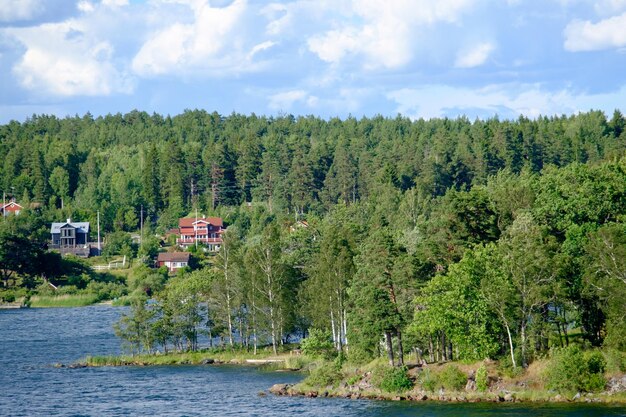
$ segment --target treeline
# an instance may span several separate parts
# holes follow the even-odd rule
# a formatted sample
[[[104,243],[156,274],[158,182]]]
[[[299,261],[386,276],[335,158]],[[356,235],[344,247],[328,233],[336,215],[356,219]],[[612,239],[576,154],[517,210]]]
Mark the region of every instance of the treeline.
[[[602,112],[595,111],[567,117],[543,117],[536,120],[521,118],[516,121],[449,119],[411,121],[407,118],[322,119],[314,117],[262,117],[233,114],[227,117],[196,110],[172,117],[136,111],[94,118],[90,114],[62,119],[51,116],[33,116],[23,123],[15,122],[0,126],[0,155],[4,156],[0,170],[0,189],[22,202],[36,202],[51,207],[66,207],[68,214],[95,222],[95,213],[99,210],[105,231],[135,229],[140,219],[142,206],[150,219],[165,228],[175,224],[177,218],[197,208],[204,214],[251,201],[266,201],[272,212],[325,215],[337,202],[349,204],[378,197],[382,188],[403,192],[414,188],[422,195],[441,196],[451,189],[466,191],[473,185],[486,184],[489,177],[504,169],[516,174],[525,169],[538,174],[547,166],[562,167],[574,162],[591,163],[623,155],[625,118],[617,110],[609,120]]]
[[[626,244],[624,218],[626,211],[626,173],[624,119],[617,110],[609,121],[601,111],[571,116],[512,121],[424,120],[372,118],[325,121],[317,118],[221,116],[197,111],[170,118],[136,112],[117,116],[58,119],[43,116],[1,127],[1,148],[6,154],[1,183],[28,201],[44,202],[48,211],[91,222],[99,209],[107,230],[135,230],[142,205],[157,228],[164,230],[175,224],[179,216],[195,212],[222,216],[229,226],[220,253],[199,269],[148,289],[158,302],[151,306],[138,302],[118,330],[136,349],[195,348],[199,331],[222,336],[227,344],[279,346],[315,327],[329,332],[336,347],[358,362],[381,354],[400,365],[407,350],[417,350],[434,360],[501,356],[522,367],[550,348],[582,339],[592,346],[608,345],[625,350]]]

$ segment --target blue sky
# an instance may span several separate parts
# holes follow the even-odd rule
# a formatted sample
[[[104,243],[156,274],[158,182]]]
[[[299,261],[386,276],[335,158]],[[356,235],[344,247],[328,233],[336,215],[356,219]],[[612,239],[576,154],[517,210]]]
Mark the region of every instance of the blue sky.
[[[317,115],[325,118],[400,114],[413,118],[468,116],[511,118],[574,113],[598,108],[610,116],[614,109],[626,110],[626,0],[303,0],[281,1],[239,0],[0,0],[0,122],[22,121],[33,114],[82,115],[88,111],[95,115],[139,110],[174,115],[188,109],[199,108],[220,113]]]

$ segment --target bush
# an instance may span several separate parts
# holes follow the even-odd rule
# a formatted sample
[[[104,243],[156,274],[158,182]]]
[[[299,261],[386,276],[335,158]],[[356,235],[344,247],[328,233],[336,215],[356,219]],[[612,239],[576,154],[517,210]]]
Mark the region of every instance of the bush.
[[[317,329],[311,329],[308,337],[302,340],[301,345],[301,349],[303,353],[309,356],[317,358],[322,358],[328,360],[330,360],[335,357],[336,353],[331,337],[330,332]]]
[[[579,391],[592,392],[602,390],[606,384],[603,375],[606,368],[606,361],[600,352],[595,351],[584,354],[578,346],[570,346],[562,349],[555,349],[552,353],[552,357],[546,375],[547,383],[547,387],[559,391]]]
[[[391,393],[396,393],[406,391],[413,388],[413,381],[407,376],[407,367],[390,367],[385,365],[381,365],[374,369],[372,377],[372,383],[383,391]]]
[[[343,377],[341,370],[333,363],[325,363],[317,368],[311,371],[309,375],[304,381],[304,383],[310,386],[315,387],[319,387],[336,386],[340,382]]]
[[[604,355],[606,362],[607,371],[611,373],[617,373],[626,372],[626,354],[615,349],[609,349],[604,352]]]
[[[106,283],[104,282],[97,282],[91,281],[87,286],[87,291],[96,295],[99,301],[105,300],[109,300],[119,298],[127,294],[126,286],[122,284],[111,282]]]
[[[475,377],[475,381],[477,390],[481,392],[485,392],[488,388],[489,384],[488,379],[488,373],[486,368],[484,364],[477,369]]]
[[[12,292],[7,292],[5,293],[4,293],[2,298],[4,302],[11,303],[15,302],[16,298],[14,293]]]
[[[439,383],[437,376],[428,368],[422,370],[418,377],[418,382],[422,389],[429,392],[434,392],[437,387]]]
[[[366,364],[373,360],[374,358],[371,353],[357,345],[352,345],[349,350],[347,354],[347,358],[350,363],[357,365]]]
[[[455,391],[463,390],[467,383],[467,376],[457,367],[453,365],[446,367],[439,375],[441,384],[446,390]]]

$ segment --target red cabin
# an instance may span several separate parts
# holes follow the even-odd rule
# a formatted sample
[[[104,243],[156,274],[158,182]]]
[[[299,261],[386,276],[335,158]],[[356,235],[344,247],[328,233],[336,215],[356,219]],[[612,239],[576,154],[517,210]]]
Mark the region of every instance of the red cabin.
[[[188,252],[164,252],[158,254],[157,261],[157,267],[166,266],[169,272],[174,272],[178,269],[183,268],[189,265],[190,255]]]
[[[13,214],[18,215],[23,208],[22,206],[17,203],[13,200],[9,202],[1,205],[0,206],[0,212],[1,212],[3,216],[7,216],[11,214]]]

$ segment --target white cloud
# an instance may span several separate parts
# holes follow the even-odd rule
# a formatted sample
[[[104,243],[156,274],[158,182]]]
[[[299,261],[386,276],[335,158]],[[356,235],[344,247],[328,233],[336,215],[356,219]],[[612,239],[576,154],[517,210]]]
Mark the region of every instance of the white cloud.
[[[292,90],[275,94],[269,97],[269,108],[275,110],[289,110],[293,106],[295,102],[306,101],[308,94],[305,90]],[[311,98],[308,98],[310,102]]]
[[[129,93],[133,91],[133,81],[112,64],[114,49],[109,42],[90,36],[89,26],[85,21],[70,20],[62,23],[46,24],[36,27],[7,29],[6,32],[25,46],[26,50],[22,57],[13,67],[13,73],[24,88],[40,93],[58,96],[67,96],[84,95],[88,96],[109,95],[116,92]]]
[[[270,35],[277,35],[284,31],[287,26],[291,23],[293,14],[290,11],[288,5],[276,3],[272,3],[261,9],[261,14],[271,21],[266,25],[266,33]]]
[[[491,43],[487,42],[486,43],[482,43],[473,47],[468,50],[459,51],[455,62],[455,66],[459,68],[470,68],[479,66],[484,64],[491,54],[495,49],[495,46]]]
[[[312,36],[308,41],[308,48],[325,62],[337,63],[350,55],[360,55],[365,57],[365,65],[369,68],[399,68],[412,60],[416,41],[419,42],[418,35],[420,28],[440,22],[456,22],[462,14],[473,5],[474,0],[440,0],[435,2],[428,0],[352,0],[350,18],[360,20],[362,24],[354,24],[329,30],[322,34]]]
[[[129,4],[129,0],[102,0],[102,4],[107,7],[116,8],[126,6]]]
[[[620,15],[605,19],[595,23],[589,21],[575,20],[569,23],[564,31],[565,40],[564,45],[565,49],[572,52],[601,50],[615,48],[621,48],[626,46],[626,12]]]
[[[276,45],[276,43],[272,41],[266,41],[261,43],[254,46],[248,55],[248,59],[252,59],[257,53],[267,50]]]
[[[43,8],[40,0],[0,0],[0,22],[8,22],[26,20],[30,19],[34,17],[43,10]]]
[[[615,92],[599,94],[575,93],[566,89],[555,91],[547,91],[537,84],[506,84],[502,85],[492,85],[475,89],[442,85],[432,85],[414,89],[401,89],[393,91],[387,94],[387,98],[396,102],[398,112],[413,118],[430,118],[447,116],[453,114],[457,115],[465,113],[514,117],[521,115],[533,118],[541,115],[564,114],[570,114],[591,109],[608,109],[619,108],[626,91],[626,86]]]
[[[595,2],[594,7],[595,11],[600,15],[605,16],[610,16],[623,11],[626,10],[626,0],[600,0]]]
[[[247,4],[245,0],[236,0],[226,7],[212,7],[206,0],[197,0],[190,4],[193,11],[193,23],[187,23],[177,22],[157,31],[146,41],[133,59],[132,68],[138,74],[147,76],[174,73],[182,73],[214,69],[231,69],[246,60],[247,55],[242,52],[243,48],[240,33],[243,26],[242,20],[247,9]],[[268,44],[261,43],[260,48],[268,48]],[[260,50],[252,50],[252,55]]]
[[[85,13],[90,13],[94,11],[95,11],[95,5],[89,1],[85,0],[84,0],[77,3],[77,9],[82,12]]]

